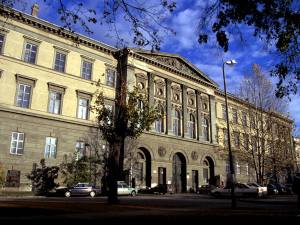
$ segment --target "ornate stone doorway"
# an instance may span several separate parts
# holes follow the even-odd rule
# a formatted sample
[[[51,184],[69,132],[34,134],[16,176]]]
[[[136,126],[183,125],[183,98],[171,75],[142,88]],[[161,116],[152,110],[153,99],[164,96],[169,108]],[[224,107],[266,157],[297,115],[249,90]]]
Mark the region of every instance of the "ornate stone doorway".
[[[215,166],[213,161],[211,157],[208,156],[204,158],[203,165],[203,178],[205,183],[214,185],[216,184],[214,168]]]
[[[133,177],[134,181],[137,186],[144,186],[151,187],[151,156],[148,150],[144,148],[139,148],[136,154],[136,162],[134,163],[133,170]]]
[[[173,161],[172,172],[173,170],[172,177],[172,183],[174,188],[174,192],[178,193],[182,192],[186,192],[186,187],[187,183],[186,176],[186,160],[183,154],[181,153],[176,153],[173,157]]]

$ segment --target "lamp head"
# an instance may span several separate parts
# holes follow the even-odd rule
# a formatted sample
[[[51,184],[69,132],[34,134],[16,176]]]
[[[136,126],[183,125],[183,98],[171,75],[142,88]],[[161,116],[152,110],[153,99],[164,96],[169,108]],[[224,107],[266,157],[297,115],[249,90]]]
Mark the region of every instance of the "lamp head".
[[[237,64],[237,61],[233,59],[231,60],[229,60],[225,62],[227,65],[234,66],[232,65]]]

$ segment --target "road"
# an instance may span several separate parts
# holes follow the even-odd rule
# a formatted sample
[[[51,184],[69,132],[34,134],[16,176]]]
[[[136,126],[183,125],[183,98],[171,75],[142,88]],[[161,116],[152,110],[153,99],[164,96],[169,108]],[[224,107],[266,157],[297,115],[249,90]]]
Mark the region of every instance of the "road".
[[[263,219],[270,221],[284,221],[292,219],[300,219],[300,217],[296,217],[296,196],[278,196],[266,199],[242,199],[237,202],[237,209],[231,209],[231,199],[216,199],[206,195],[186,194],[166,195],[139,195],[134,197],[128,196],[120,197],[120,204],[116,205],[108,205],[106,202],[106,197],[73,197],[69,198],[59,197],[0,197],[0,221],[6,222],[25,221],[31,222],[46,221],[53,221],[53,222],[65,220],[72,221],[72,224],[82,221],[100,221],[106,224],[115,224],[121,221],[125,224],[155,224],[159,223],[168,224],[175,222],[183,223],[198,220],[210,222],[222,221],[222,225],[227,222],[231,224],[240,224],[241,219],[245,222],[250,222]]]

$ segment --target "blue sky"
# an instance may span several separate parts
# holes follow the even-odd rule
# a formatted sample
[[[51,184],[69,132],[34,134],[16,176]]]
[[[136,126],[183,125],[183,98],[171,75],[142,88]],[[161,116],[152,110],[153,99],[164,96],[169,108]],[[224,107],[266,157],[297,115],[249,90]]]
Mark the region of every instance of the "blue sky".
[[[197,41],[197,20],[201,14],[201,7],[206,4],[206,1],[188,0],[177,0],[177,9],[170,15],[165,15],[165,24],[176,32],[176,35],[162,33],[161,35],[163,42],[161,46],[161,51],[166,52],[179,54],[194,64],[222,87],[223,87],[222,70],[222,64],[224,60],[234,59],[239,63],[232,67],[226,67],[228,90],[233,93],[235,92],[244,75],[251,75],[252,65],[255,63],[259,64],[264,72],[268,73],[276,62],[277,56],[272,45],[268,46],[252,36],[251,28],[240,26],[239,28],[243,34],[244,39],[242,42],[238,36],[230,36],[230,44],[229,51],[225,53],[215,45],[215,40],[212,36],[212,42],[208,45],[199,45]],[[27,0],[25,7],[17,5],[17,8],[29,13],[31,5],[36,2],[40,5],[39,17],[46,20],[59,25],[60,24],[54,5],[45,5],[42,0]],[[105,24],[101,26],[100,24],[90,26],[95,33],[91,35],[83,33],[84,35],[89,36],[99,41],[112,45],[116,44],[116,40]],[[291,118],[295,120],[296,125],[299,131],[297,132],[300,136],[300,97],[299,93],[295,96],[291,96],[291,101],[289,105],[289,114]],[[128,26],[121,18],[118,24],[120,30],[120,34],[127,42],[131,46],[132,36]],[[86,6],[92,8],[99,9],[103,1],[89,0],[83,0]],[[153,4],[159,0],[153,0],[148,4]],[[77,26],[76,31],[82,33],[82,31]],[[273,77],[275,83],[276,81]]]

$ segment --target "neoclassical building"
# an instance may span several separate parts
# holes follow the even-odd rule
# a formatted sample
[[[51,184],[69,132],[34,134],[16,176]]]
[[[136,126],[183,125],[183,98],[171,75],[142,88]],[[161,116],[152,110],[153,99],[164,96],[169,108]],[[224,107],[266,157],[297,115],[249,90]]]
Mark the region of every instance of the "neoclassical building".
[[[85,138],[95,129],[95,115],[89,111],[89,106],[93,104],[94,94],[97,89],[96,84],[98,80],[105,97],[107,106],[114,109],[119,75],[126,76],[128,87],[136,86],[149,98],[149,103],[156,106],[163,116],[155,122],[149,131],[145,131],[133,147],[128,144],[136,159],[134,165],[128,168],[131,174],[130,182],[134,179],[136,185],[149,187],[158,184],[173,184],[176,192],[184,192],[207,183],[219,184],[226,181],[228,170],[228,153],[223,143],[226,138],[221,134],[226,126],[224,118],[224,94],[213,80],[187,60],[179,55],[167,53],[154,53],[138,49],[118,49],[78,34],[69,32],[53,24],[38,18],[35,9],[32,15],[25,14],[15,10],[1,8],[0,20],[0,162],[4,168],[7,187],[28,188],[30,183],[26,176],[31,170],[33,164],[44,158],[49,165],[59,165],[65,156],[86,148]],[[251,181],[255,178],[248,164],[235,160],[237,179],[241,181]],[[246,102],[233,96],[229,96],[230,111],[234,120],[235,111],[242,112]],[[276,114],[279,119],[291,135],[292,121]],[[124,73],[119,73],[118,67],[121,60]],[[248,121],[250,117],[246,115],[245,120]],[[288,134],[289,141],[293,140]]]

